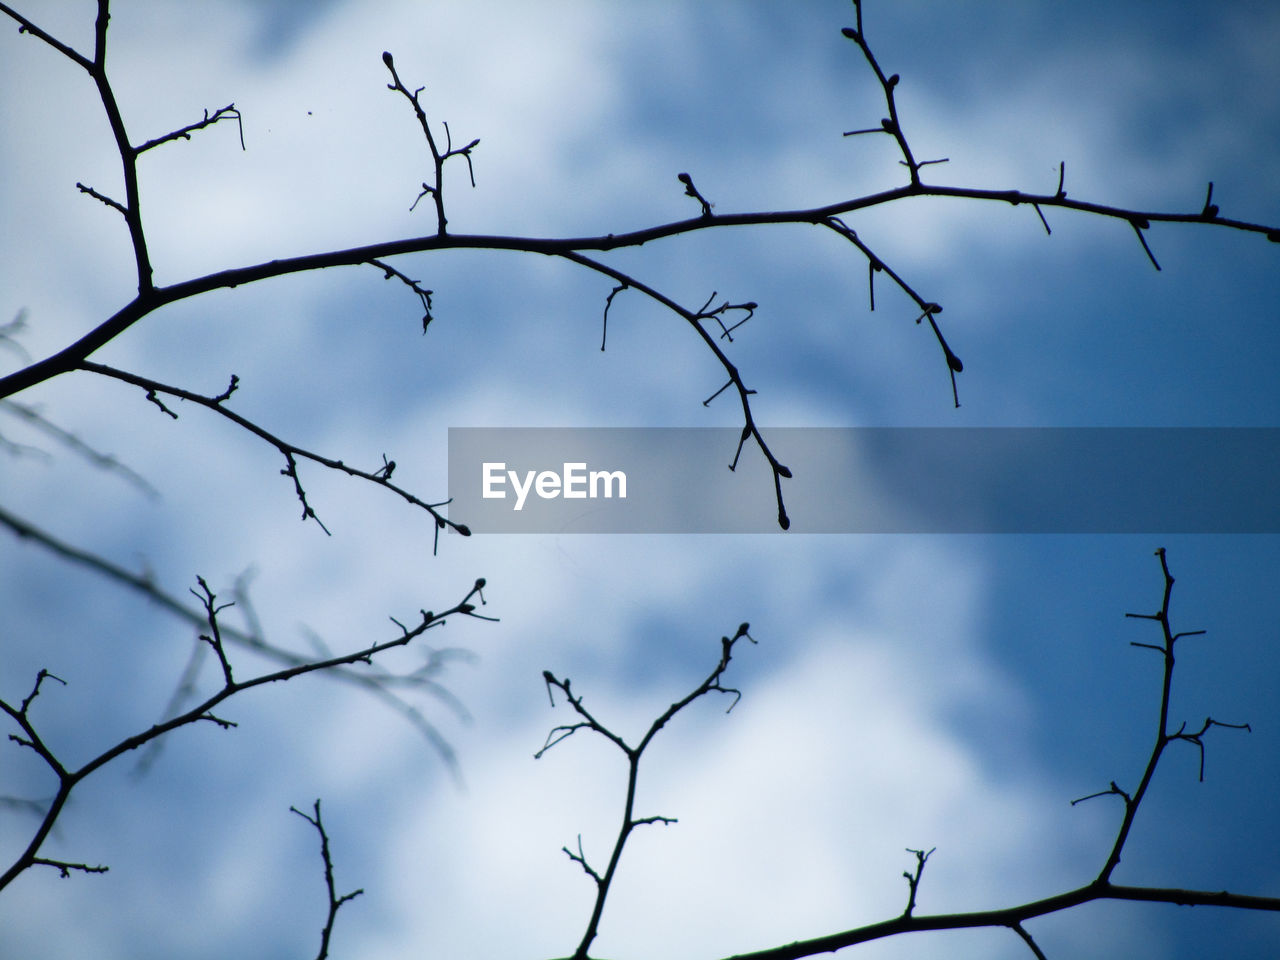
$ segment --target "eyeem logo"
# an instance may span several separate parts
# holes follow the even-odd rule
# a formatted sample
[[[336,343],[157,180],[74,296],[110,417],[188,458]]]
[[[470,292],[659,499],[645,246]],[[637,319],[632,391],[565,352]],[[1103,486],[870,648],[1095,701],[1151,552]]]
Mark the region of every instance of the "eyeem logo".
[[[505,462],[483,462],[482,467],[482,497],[486,499],[506,499],[507,493],[506,486],[508,482],[515,494],[514,511],[521,511],[531,490],[543,499],[595,499],[600,497],[626,499],[627,474],[620,470],[587,470],[586,462],[564,462],[562,472],[528,470],[521,476],[516,470],[508,470]]]

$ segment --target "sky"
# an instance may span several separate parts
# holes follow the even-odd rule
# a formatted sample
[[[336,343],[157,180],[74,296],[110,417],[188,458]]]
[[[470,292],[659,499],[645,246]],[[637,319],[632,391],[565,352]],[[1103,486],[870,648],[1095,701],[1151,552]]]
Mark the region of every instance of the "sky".
[[[457,752],[457,771],[399,714],[356,687],[315,676],[238,696],[221,710],[238,728],[177,730],[144,773],[127,756],[77,787],[45,854],[112,867],[100,877],[30,870],[0,895],[2,957],[311,957],[324,919],[324,885],[315,831],[288,810],[321,798],[340,890],[365,890],[338,915],[332,957],[555,957],[572,953],[588,920],[593,885],[562,847],[603,866],[621,816],[626,764],[606,742],[579,734],[533,759],[567,707],[550,707],[541,671],[564,675],[602,721],[631,741],[716,665],[722,636],[751,623],[726,677],[742,701],[700,700],[666,726],[642,761],[637,814],[679,818],[637,830],[625,852],[593,956],[715,958],[833,932],[900,914],[914,848],[933,849],[917,898],[918,913],[1003,907],[1088,883],[1104,862],[1122,814],[1115,799],[1071,800],[1138,780],[1154,734],[1160,682],[1156,626],[1123,615],[1158,610],[1164,584],[1154,550],[1168,549],[1175,629],[1208,631],[1181,642],[1171,716],[1252,724],[1207,736],[1203,784],[1194,747],[1175,743],[1162,762],[1114,880],[1280,896],[1274,793],[1280,777],[1280,661],[1273,610],[1280,544],[1274,535],[793,535],[483,535],[434,539],[430,519],[367,484],[303,465],[306,494],[332,535],[306,521],[276,451],[205,410],[178,404],[174,421],[127,386],[78,373],[12,397],[144,477],[155,497],[0,407],[0,507],[185,597],[200,575],[225,599],[241,581],[250,598],[223,616],[298,652],[355,650],[461,598],[480,576],[492,622],[452,622],[427,637],[451,651],[437,691],[405,694]],[[407,103],[387,90],[384,49],[456,145],[477,138],[474,191],[458,160],[445,173],[451,231],[553,237],[614,234],[697,214],[676,175],[687,171],[718,213],[820,206],[900,185],[905,177],[888,137],[842,137],[884,115],[879,86],[841,28],[854,22],[849,3],[343,2],[155,2],[116,4],[108,64],[133,139],[160,135],[234,101],[244,130],[223,123],[141,158],[144,215],[158,284],[272,259],[434,232],[430,209],[411,210],[431,159]],[[797,427],[1280,427],[1277,248],[1258,235],[1158,223],[1147,233],[1158,272],[1126,225],[1049,209],[1050,236],[1029,207],[919,198],[849,215],[849,226],[930,301],[964,366],[956,409],[944,360],[907,299],[881,281],[869,311],[866,262],[835,236],[797,225],[720,229],[609,254],[607,260],[695,308],[710,295],[760,304],[731,346],[763,430]],[[216,292],[157,311],[93,359],[207,394],[241,378],[231,408],[293,443],[373,469],[388,455],[409,490],[444,500],[449,427],[740,427],[717,363],[683,321],[627,293],[616,298],[600,351],[607,279],[530,254],[453,251],[395,261],[435,293],[428,333],[413,294],[370,267],[337,269]],[[897,73],[900,121],[933,183],[1053,192],[1060,170],[1069,196],[1149,210],[1199,211],[1209,180],[1224,216],[1280,226],[1280,12],[1262,4],[868,4],[864,26],[885,72]],[[87,76],[30,36],[0,30],[0,323],[23,314],[26,326],[0,345],[0,373],[60,349],[129,301],[133,266],[123,224],[74,185],[119,193],[119,162]],[[192,629],[156,604],[0,530],[0,697],[20,702],[43,667],[67,682],[43,688],[31,714],[68,764],[81,762],[161,717],[192,651]],[[1027,924],[1048,956],[1269,957],[1280,937],[1273,915],[1099,903]],[[919,934],[846,950],[855,957],[1027,957],[1019,938],[1000,930]],[[0,751],[0,796],[39,799],[54,788],[29,751]],[[68,2],[29,12],[43,28],[88,51],[94,4]],[[9,863],[36,825],[29,812],[0,806],[0,860]],[[387,657],[386,669],[408,672],[426,662],[418,646]],[[237,677],[271,667],[236,649]],[[770,484],[751,450],[742,477]],[[216,664],[206,659],[198,685],[216,688]]]

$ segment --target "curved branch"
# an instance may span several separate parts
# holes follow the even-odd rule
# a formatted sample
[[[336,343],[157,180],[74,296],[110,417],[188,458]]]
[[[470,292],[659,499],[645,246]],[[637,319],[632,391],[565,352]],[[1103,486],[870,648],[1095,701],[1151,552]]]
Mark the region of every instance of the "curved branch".
[[[448,249],[478,249],[561,256],[588,251],[608,251],[643,245],[661,239],[722,227],[797,224],[820,224],[832,218],[914,197],[935,197],[1054,207],[1105,217],[1131,224],[1135,221],[1212,225],[1265,236],[1270,241],[1280,243],[1280,227],[1197,212],[1175,213],[1137,210],[1078,200],[1065,195],[925,184],[920,183],[812,208],[700,216],[622,233],[565,238],[453,234],[416,237],[273,260],[221,271],[162,287],[153,287],[123,306],[115,314],[60,351],[0,379],[0,397],[6,397],[76,368],[83,360],[159,308],[200,294],[308,271],[355,265],[401,255]]]

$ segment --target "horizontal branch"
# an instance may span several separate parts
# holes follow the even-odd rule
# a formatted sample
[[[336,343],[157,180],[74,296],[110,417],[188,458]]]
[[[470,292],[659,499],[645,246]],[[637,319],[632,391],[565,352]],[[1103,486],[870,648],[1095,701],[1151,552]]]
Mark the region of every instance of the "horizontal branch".
[[[837,933],[754,952],[735,955],[725,960],[790,960],[832,952],[854,945],[912,932],[998,927],[1014,929],[1024,921],[1073,908],[1089,902],[1104,900],[1155,902],[1189,906],[1211,906],[1280,912],[1280,898],[1242,895],[1221,891],[1216,892],[1170,888],[1123,886],[1097,881],[1065,893],[1004,909],[933,915],[902,915],[892,919]]]
[[[585,251],[607,251],[638,246],[657,240],[720,227],[777,224],[819,224],[828,219],[913,197],[938,197],[1062,208],[1124,221],[1206,224],[1258,234],[1280,244],[1280,228],[1198,211],[1183,214],[1142,211],[1079,200],[1063,195],[921,184],[912,184],[824,206],[790,210],[697,216],[628,232],[589,237],[551,238],[494,235],[436,234],[274,260],[226,270],[159,288],[147,289],[98,326],[62,350],[0,379],[0,397],[9,396],[71,369],[147,315],[164,306],[211,291],[314,270],[356,265],[400,255],[447,249],[480,249],[564,256]]]

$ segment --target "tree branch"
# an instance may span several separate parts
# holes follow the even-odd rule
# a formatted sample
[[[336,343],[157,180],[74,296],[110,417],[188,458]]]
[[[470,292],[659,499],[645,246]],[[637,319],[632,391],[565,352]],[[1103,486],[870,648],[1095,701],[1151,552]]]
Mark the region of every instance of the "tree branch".
[[[21,730],[22,734],[10,734],[10,740],[35,752],[58,779],[58,789],[32,839],[24,850],[0,876],[0,891],[32,865],[51,862],[40,858],[39,851],[75,787],[92,773],[130,751],[137,749],[178,728],[207,720],[226,730],[236,725],[212,713],[219,704],[249,689],[357,663],[368,663],[385,651],[404,646],[423,633],[455,616],[493,620],[477,613],[473,598],[483,600],[484,579],[479,579],[457,605],[439,613],[421,610],[421,622],[410,630],[393,618],[402,635],[388,641],[376,642],[350,653],[307,662],[259,675],[247,681],[233,681],[229,664],[223,655],[223,685],[217,691],[186,711],[118,742],[74,770],[66,768],[40,737],[29,716],[29,711],[45,679],[58,679],[46,670],[40,670],[31,693],[16,707],[0,698],[0,708]],[[215,620],[219,609],[205,587],[209,620]],[[66,869],[82,868],[67,863]],[[220,636],[220,630],[214,628],[214,636]],[[53,865],[64,866],[59,860]]]
[[[33,22],[16,11],[6,3],[0,2],[0,13],[8,16],[19,24],[19,32],[29,34],[43,41],[67,58],[92,74],[93,70],[93,62],[68,45],[63,43],[39,27]]]
[[[394,82],[387,85],[390,90],[400,93],[411,105],[427,142],[433,161],[433,183],[423,183],[418,199],[428,195],[432,197],[436,209],[439,237],[446,234],[447,219],[445,214],[443,194],[443,168],[446,161],[452,157],[461,155],[466,159],[471,178],[471,186],[475,187],[474,170],[472,166],[471,151],[480,143],[479,139],[475,139],[462,148],[452,148],[452,142],[447,123],[443,125],[446,133],[446,149],[442,152],[438,147],[429,122],[421,105],[420,96],[424,88],[420,87],[411,93],[402,82],[395,67],[392,55],[385,51],[381,57]]]
[[[909,883],[909,901],[903,914],[891,920],[750,953],[737,955],[729,960],[792,960],[906,933],[984,927],[1006,927],[1021,937],[1037,958],[1046,957],[1023,925],[1027,920],[1067,910],[1097,900],[1116,900],[1211,906],[1280,912],[1280,898],[1217,891],[1114,885],[1111,880],[1132,825],[1166,745],[1174,740],[1189,740],[1204,749],[1199,739],[1214,722],[1209,719],[1197,734],[1168,733],[1168,708],[1174,662],[1174,643],[1181,637],[1200,635],[1204,630],[1173,634],[1169,626],[1169,607],[1174,579],[1170,573],[1163,547],[1156,551],[1165,579],[1162,607],[1156,614],[1129,614],[1125,616],[1158,621],[1164,633],[1164,645],[1156,648],[1164,657],[1164,671],[1156,741],[1146,765],[1138,788],[1131,796],[1113,781],[1107,789],[1074,801],[1072,805],[1094,797],[1118,795],[1125,803],[1125,814],[1102,870],[1091,883],[1067,892],[1015,906],[992,910],[921,916],[913,913],[918,884],[928,853],[916,850],[917,866],[915,873],[904,873]],[[1218,724],[1248,730],[1248,725]]]
[[[80,369],[131,384],[147,391],[149,400],[161,393],[200,405],[219,414],[275,447],[285,459],[287,465],[280,472],[293,480],[296,494],[303,507],[303,519],[314,519],[325,532],[329,532],[310,505],[297,473],[297,460],[301,458],[388,489],[410,504],[426,511],[434,521],[437,548],[439,530],[448,528],[464,536],[471,535],[466,524],[450,520],[438,510],[449,502],[429,503],[390,481],[391,472],[385,464],[376,470],[368,471],[353,467],[340,460],[322,456],[285,441],[244,417],[227,408],[225,402],[239,385],[238,377],[233,376],[228,389],[218,396],[207,396],[101,364],[86,361],[78,365]],[[176,420],[177,415],[160,406]]]
[[[190,140],[192,133],[213,125],[224,119],[234,119],[237,123],[241,148],[245,150],[242,115],[232,102],[224,107],[219,108],[211,115],[207,108],[203,112],[203,119],[195,122],[148,141],[134,148],[137,155],[169,142],[179,139]]]
[[[314,826],[321,839],[321,849],[328,900],[328,910],[326,920],[321,932],[321,943],[316,960],[324,960],[328,955],[330,940],[337,913],[341,906],[364,893],[362,888],[349,893],[337,896],[328,836],[322,822],[319,798],[313,804],[313,817],[292,806],[290,810]]]
[[[742,696],[736,689],[722,686],[720,681],[732,658],[733,646],[743,638],[755,643],[748,633],[749,625],[743,622],[732,637],[722,637],[722,657],[709,675],[689,694],[669,706],[651,725],[636,747],[629,746],[623,738],[600,723],[582,704],[582,698],[573,696],[569,679],[558,679],[548,670],[542,674],[554,707],[553,691],[558,688],[575,712],[583,718],[582,722],[554,728],[535,758],[580,729],[590,729],[612,742],[628,759],[628,781],[621,826],[604,873],[599,873],[587,863],[579,834],[577,854],[563,847],[571,861],[578,863],[596,884],[596,896],[586,930],[571,960],[587,960],[590,947],[597,935],[605,903],[625,845],[634,827],[659,823],[667,825],[677,822],[674,818],[662,816],[634,817],[634,805],[639,763],[643,752],[661,729],[682,709],[712,691],[734,695],[728,713]]]
[[[427,664],[408,675],[391,674],[362,665],[360,669],[340,668],[324,673],[327,677],[356,686],[388,706],[413,726],[434,747],[456,780],[460,775],[456,755],[451,745],[422,712],[399,696],[393,688],[402,687],[425,690],[460,712],[460,707],[447,691],[432,679],[442,658],[462,653],[451,649],[432,650]],[[180,600],[159,587],[149,573],[135,573],[100,556],[67,543],[0,507],[0,523],[21,539],[30,539],[63,559],[97,573],[140,594],[191,626],[201,628],[206,622],[203,613],[184,605]],[[220,630],[224,639],[283,665],[296,666],[309,662],[307,658],[267,641],[259,630],[244,631],[222,624]],[[174,717],[188,697],[183,691],[185,678],[180,681],[163,719]],[[242,594],[238,599],[242,613],[250,609]],[[162,741],[154,741],[148,748],[154,751]],[[153,758],[146,756],[139,762],[145,766]],[[203,643],[197,642],[196,650],[208,649]]]

